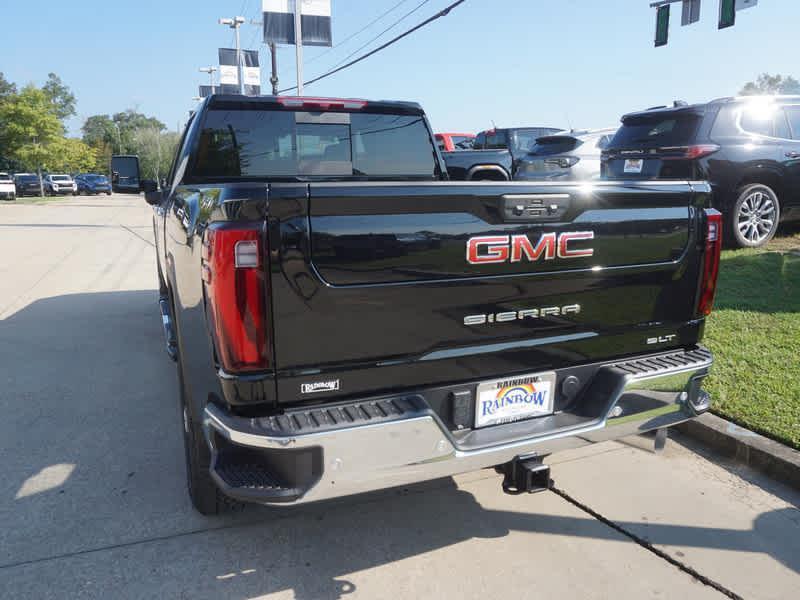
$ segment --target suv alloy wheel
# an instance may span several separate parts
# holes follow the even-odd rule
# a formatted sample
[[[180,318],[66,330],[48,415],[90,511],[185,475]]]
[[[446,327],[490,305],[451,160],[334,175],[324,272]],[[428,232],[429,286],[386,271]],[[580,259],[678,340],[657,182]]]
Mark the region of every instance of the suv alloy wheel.
[[[741,188],[729,219],[729,230],[736,245],[740,247],[761,247],[770,241],[777,231],[780,217],[780,205],[776,193],[769,187],[762,184],[751,184]]]

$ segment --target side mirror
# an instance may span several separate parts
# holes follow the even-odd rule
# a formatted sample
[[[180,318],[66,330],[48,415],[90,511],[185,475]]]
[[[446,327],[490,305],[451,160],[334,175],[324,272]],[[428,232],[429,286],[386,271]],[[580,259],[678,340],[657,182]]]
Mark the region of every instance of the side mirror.
[[[163,194],[161,190],[159,190],[157,182],[153,180],[142,180],[140,186],[141,189],[144,193],[146,202],[150,205],[155,206],[161,204],[163,198]]]
[[[154,180],[142,180],[140,186],[141,191],[146,194],[154,192],[159,190],[158,183]]]

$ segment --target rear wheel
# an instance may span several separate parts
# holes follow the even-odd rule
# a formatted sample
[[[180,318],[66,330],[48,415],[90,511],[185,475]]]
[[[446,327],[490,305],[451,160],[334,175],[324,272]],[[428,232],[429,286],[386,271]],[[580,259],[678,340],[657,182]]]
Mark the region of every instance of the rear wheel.
[[[751,184],[743,187],[739,190],[739,194],[728,216],[728,231],[729,237],[736,246],[755,248],[765,246],[774,236],[778,227],[780,216],[780,204],[777,196],[771,188],[762,184]]]
[[[202,427],[201,416],[196,414],[188,398],[183,373],[180,349],[178,353],[177,367],[179,394],[179,405],[182,424],[188,492],[193,505],[198,512],[207,516],[217,515],[229,509],[240,508],[240,504],[224,495],[214,482],[210,474],[211,453],[205,438]]]
[[[177,364],[179,384],[179,404],[181,416],[185,451],[185,460],[188,492],[193,505],[197,511],[204,515],[218,515],[224,507],[221,497],[221,493],[213,481],[209,472],[211,455],[203,434],[202,427],[197,418],[193,418],[189,405],[186,400],[186,392],[183,380],[180,356]]]

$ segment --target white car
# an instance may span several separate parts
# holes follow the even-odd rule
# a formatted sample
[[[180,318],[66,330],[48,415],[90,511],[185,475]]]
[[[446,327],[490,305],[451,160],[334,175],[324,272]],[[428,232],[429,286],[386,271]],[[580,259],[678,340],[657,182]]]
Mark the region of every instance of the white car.
[[[13,179],[8,173],[0,173],[0,199],[9,200],[15,200],[16,196],[16,187]]]
[[[44,187],[45,193],[49,195],[68,194],[78,195],[77,184],[70,175],[62,174],[52,174],[46,176],[44,180]]]

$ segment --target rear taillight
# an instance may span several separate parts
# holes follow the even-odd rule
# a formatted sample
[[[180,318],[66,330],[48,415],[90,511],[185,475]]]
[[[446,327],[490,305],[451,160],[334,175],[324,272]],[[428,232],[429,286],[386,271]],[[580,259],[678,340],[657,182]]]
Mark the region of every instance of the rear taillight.
[[[572,167],[580,161],[580,157],[571,157],[565,157],[547,158],[542,161],[546,167],[555,168],[567,169]]]
[[[697,312],[698,316],[708,316],[712,312],[718,277],[722,244],[722,216],[720,212],[714,209],[705,209],[706,230],[705,235],[705,248],[704,259]]]
[[[699,144],[684,147],[674,148],[660,148],[662,153],[661,158],[664,160],[691,160],[705,157],[720,150],[720,146],[713,144]]]
[[[260,224],[249,226],[223,224],[210,226],[205,234],[202,252],[203,264],[203,278],[206,288],[207,310],[219,362],[224,370],[230,372],[249,372],[269,369],[271,364],[267,333],[266,270],[263,266],[264,257],[263,246],[265,234]]]

